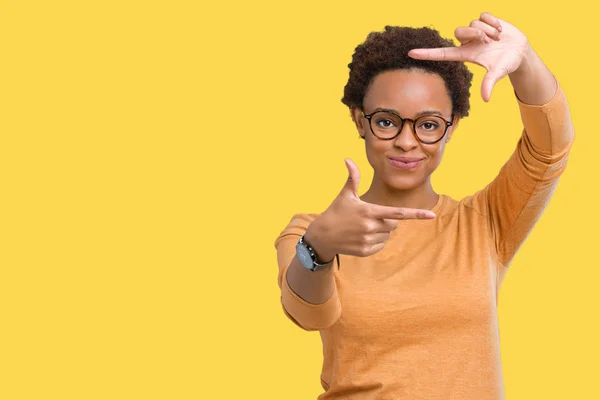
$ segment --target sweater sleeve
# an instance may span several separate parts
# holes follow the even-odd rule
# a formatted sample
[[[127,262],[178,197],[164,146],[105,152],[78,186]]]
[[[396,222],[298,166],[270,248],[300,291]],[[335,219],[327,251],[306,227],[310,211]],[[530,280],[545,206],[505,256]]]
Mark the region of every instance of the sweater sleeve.
[[[543,105],[528,105],[517,99],[524,129],[513,154],[500,170],[496,178],[484,188],[465,200],[466,205],[471,206],[487,217],[488,222],[496,252],[501,263],[507,267],[522,244],[542,214],[554,192],[560,176],[566,168],[568,156],[574,139],[574,133],[568,105],[562,88],[557,83],[557,91],[551,100]]]
[[[294,292],[287,283],[287,270],[296,254],[295,247],[299,239],[306,231],[311,222],[318,216],[315,214],[295,214],[288,225],[279,235],[275,241],[275,247],[277,251],[277,259],[279,270],[278,279],[278,283],[281,290],[281,301],[284,313],[290,319],[298,326],[303,329],[309,331],[319,330],[327,328],[334,324],[339,318],[341,314],[341,305],[336,287],[332,296],[325,302],[321,304],[316,304],[308,303]]]

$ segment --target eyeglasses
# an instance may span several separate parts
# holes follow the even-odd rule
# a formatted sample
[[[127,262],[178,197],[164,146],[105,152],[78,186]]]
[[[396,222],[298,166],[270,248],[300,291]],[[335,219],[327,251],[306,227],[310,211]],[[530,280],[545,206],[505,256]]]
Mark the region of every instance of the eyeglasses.
[[[412,131],[415,137],[421,142],[425,144],[434,144],[440,141],[445,135],[448,129],[454,123],[446,121],[443,117],[432,115],[424,115],[414,120],[406,118],[402,118],[397,114],[391,111],[377,111],[370,114],[366,114],[361,110],[364,118],[368,120],[371,131],[373,135],[382,140],[392,140],[401,132],[406,121],[412,122]]]

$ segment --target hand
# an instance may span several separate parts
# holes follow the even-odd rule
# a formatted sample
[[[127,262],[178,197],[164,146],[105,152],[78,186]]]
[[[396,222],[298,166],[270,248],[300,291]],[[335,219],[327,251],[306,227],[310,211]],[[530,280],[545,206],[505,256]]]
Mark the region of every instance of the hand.
[[[305,235],[306,240],[315,250],[320,259],[325,260],[331,259],[337,254],[344,254],[363,257],[371,255],[381,250],[393,231],[398,227],[398,220],[409,219],[428,219],[435,218],[435,214],[428,210],[390,207],[373,204],[362,201],[358,195],[358,188],[360,177],[359,169],[351,160],[347,159],[346,164],[349,174],[348,180],[339,194],[328,208],[316,219],[310,225]]]
[[[482,82],[481,93],[483,100],[489,102],[493,88],[499,80],[518,69],[529,48],[529,43],[525,35],[514,26],[488,13],[483,13],[478,20],[472,21],[469,27],[458,27],[454,33],[457,39],[462,44],[458,47],[437,48],[429,49],[413,49],[407,54],[412,58],[424,60],[457,61],[474,63],[486,68],[487,72]]]

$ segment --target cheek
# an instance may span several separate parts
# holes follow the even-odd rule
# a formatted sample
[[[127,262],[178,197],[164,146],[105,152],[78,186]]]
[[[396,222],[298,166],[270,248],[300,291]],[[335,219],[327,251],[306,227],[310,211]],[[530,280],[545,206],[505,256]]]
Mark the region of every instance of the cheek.
[[[389,152],[390,142],[382,141],[373,142],[368,137],[365,141],[365,147],[367,158],[370,164],[374,170],[378,170],[381,168],[381,164],[386,161],[385,158],[385,154]]]
[[[429,171],[427,172],[431,173],[438,167],[441,162],[444,153],[445,147],[444,145],[441,145],[435,149],[431,149],[427,152],[429,159]]]

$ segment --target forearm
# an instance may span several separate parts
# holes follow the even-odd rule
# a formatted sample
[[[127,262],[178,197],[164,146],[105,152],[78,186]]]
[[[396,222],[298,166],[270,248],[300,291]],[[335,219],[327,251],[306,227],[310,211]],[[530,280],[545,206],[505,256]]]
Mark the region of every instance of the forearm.
[[[333,295],[335,287],[335,283],[333,275],[333,266],[335,260],[323,267],[318,268],[314,271],[311,271],[302,266],[298,258],[294,257],[287,272],[287,280],[288,284],[293,291],[305,301],[312,304],[320,304],[326,302]],[[305,239],[313,248],[321,260],[332,260],[335,255],[320,242],[317,224],[313,222],[305,234]]]
[[[337,260],[313,272],[308,270],[302,266],[295,253],[295,247],[300,236],[304,233],[306,242],[315,250],[320,260],[330,260],[328,251],[318,238],[324,238],[324,234],[315,234],[318,223],[314,224],[319,218],[313,218],[309,215],[300,214],[294,217],[288,226],[280,235],[274,244],[278,251],[279,277],[279,285],[281,289],[281,302],[286,314],[295,324],[304,329],[310,331],[326,329],[336,323],[341,315],[341,303],[337,292],[334,272],[337,267]]]
[[[563,91],[554,76],[530,47],[527,53],[518,69],[509,75],[518,100],[527,140],[531,145],[530,151],[546,163],[550,164],[563,157],[564,148],[573,140],[574,133],[568,105]]]
[[[294,257],[287,271],[287,282],[290,288],[300,297],[305,301],[312,304],[321,304],[330,299],[334,292],[335,288],[335,283],[333,275],[333,270],[331,263],[327,266],[312,272],[303,267],[297,257]]]

